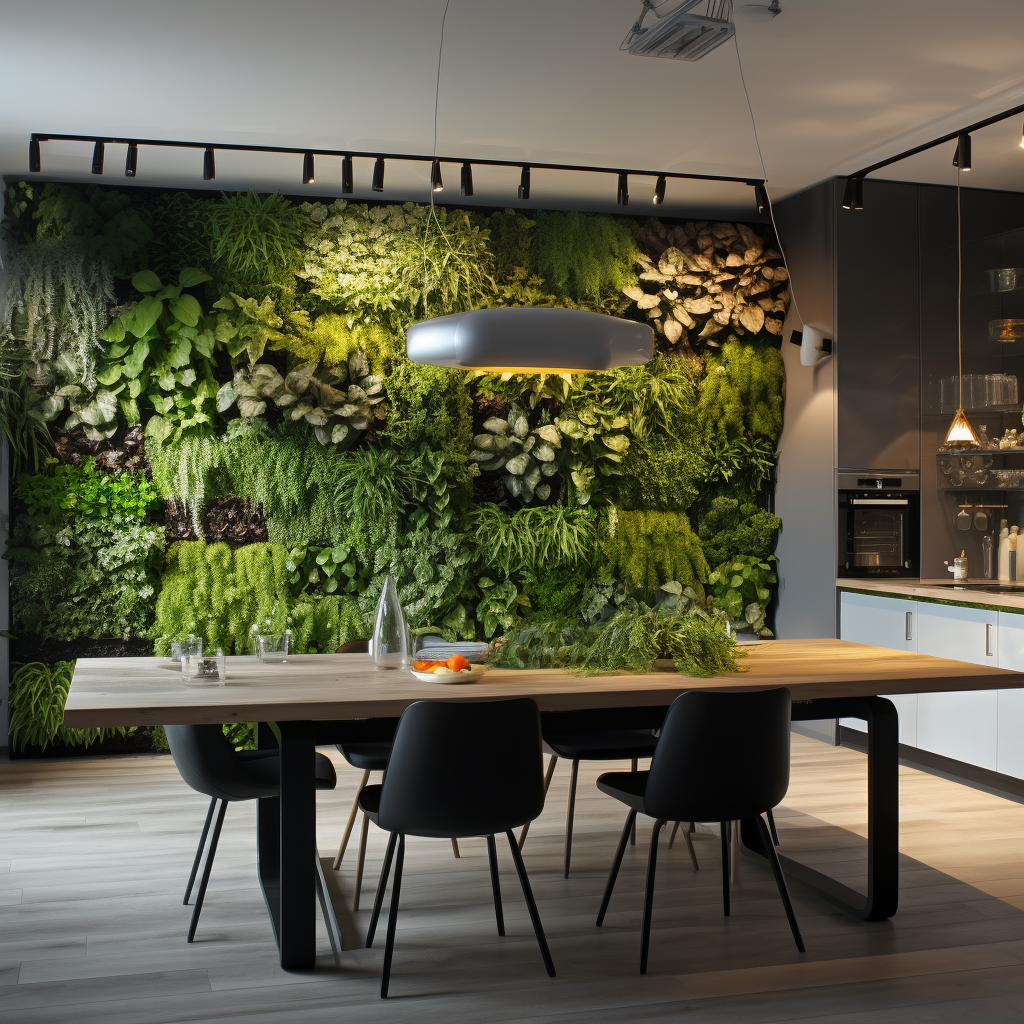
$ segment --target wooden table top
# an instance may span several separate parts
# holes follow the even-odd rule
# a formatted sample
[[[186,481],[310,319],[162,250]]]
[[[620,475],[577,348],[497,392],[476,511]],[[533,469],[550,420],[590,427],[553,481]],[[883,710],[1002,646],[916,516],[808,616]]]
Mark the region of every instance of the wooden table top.
[[[609,707],[668,705],[680,693],[690,689],[741,689],[785,685],[791,688],[794,700],[901,693],[1024,687],[1024,673],[830,639],[770,641],[748,647],[744,673],[698,679],[671,672],[577,678],[562,670],[490,670],[479,684],[461,685],[421,682],[408,672],[375,670],[369,654],[291,656],[285,665],[264,665],[253,657],[229,657],[226,685],[203,688],[185,686],[178,665],[161,658],[78,659],[65,710],[65,724],[80,727],[302,720],[323,721],[399,716],[408,704],[423,699],[460,701],[528,696],[535,699],[543,712]]]

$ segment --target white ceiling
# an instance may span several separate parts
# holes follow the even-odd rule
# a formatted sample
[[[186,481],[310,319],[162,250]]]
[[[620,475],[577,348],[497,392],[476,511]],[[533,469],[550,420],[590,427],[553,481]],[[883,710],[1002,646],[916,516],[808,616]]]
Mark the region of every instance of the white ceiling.
[[[390,152],[432,153],[438,49],[445,0],[14,0],[0,6],[4,59],[0,65],[0,172],[26,176],[29,132],[99,134]],[[631,57],[617,48],[640,8],[639,0],[449,0],[440,83],[436,151],[451,155],[760,176],[761,170],[732,44],[726,44],[698,63]],[[773,199],[855,169],[1024,101],[1024,3],[1017,0],[782,0],[783,13],[770,21],[737,17],[737,36]],[[517,203],[518,170],[475,168],[476,203],[614,209],[614,177],[534,171],[532,202]],[[977,133],[970,185],[1024,191],[1024,150],[1019,149],[1020,119]],[[302,192],[299,156],[218,153],[216,187]],[[751,190],[739,185],[670,182],[665,214],[716,213],[754,216]],[[89,175],[90,146],[48,142],[42,146],[44,177],[123,184],[124,147],[109,147],[103,179]],[[136,185],[203,187],[199,151],[141,150]],[[883,172],[884,177],[953,183],[952,144]],[[427,198],[426,165],[389,165],[384,199]],[[321,157],[311,195],[340,195],[340,161]],[[648,210],[654,180],[631,179],[632,210]],[[458,202],[458,166],[448,165],[441,201]],[[369,162],[356,164],[357,194],[369,195]]]

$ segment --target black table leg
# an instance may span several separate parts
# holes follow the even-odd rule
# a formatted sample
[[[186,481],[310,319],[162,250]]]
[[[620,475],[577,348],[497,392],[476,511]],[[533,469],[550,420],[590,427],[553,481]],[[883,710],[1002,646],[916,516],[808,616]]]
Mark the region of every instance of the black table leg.
[[[788,877],[798,879],[816,890],[824,899],[855,917],[867,921],[883,920],[894,916],[898,906],[899,780],[898,769],[898,716],[892,701],[879,697],[829,698],[793,703],[793,721],[801,721],[856,717],[866,721],[868,742],[867,758],[868,776],[868,829],[867,894],[859,893],[825,874],[787,857],[779,850],[779,856]],[[756,820],[748,819],[742,822],[742,843],[749,852],[764,856],[765,851]]]
[[[311,968],[315,965],[316,875],[316,814],[314,733],[311,722],[281,722],[279,726],[281,758],[281,797],[258,800],[258,853],[260,881],[271,917],[280,953],[281,967],[287,969]],[[260,746],[268,745],[261,725]]]

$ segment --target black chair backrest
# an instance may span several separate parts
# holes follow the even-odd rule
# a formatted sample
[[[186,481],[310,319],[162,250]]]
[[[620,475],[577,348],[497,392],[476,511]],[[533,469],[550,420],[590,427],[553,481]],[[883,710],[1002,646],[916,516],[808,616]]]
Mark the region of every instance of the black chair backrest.
[[[787,687],[745,692],[689,691],[678,696],[669,709],[652,762],[644,800],[646,813],[656,818],[687,821],[725,821],[757,816],[776,806],[784,797],[789,785],[790,755],[791,694]]]
[[[279,791],[279,762],[276,758],[250,764],[239,761],[224,735],[221,725],[165,725],[164,729],[175,764],[184,781],[193,789],[212,798],[234,801],[276,796]]]
[[[365,640],[359,641],[350,641],[343,644],[336,649],[336,654],[363,653],[369,653],[369,641]]]
[[[535,701],[523,698],[510,700],[461,703],[422,701],[408,706],[399,723],[380,799],[378,824],[386,831],[443,838],[490,835],[518,827],[538,816],[543,806],[542,749],[540,715]]]

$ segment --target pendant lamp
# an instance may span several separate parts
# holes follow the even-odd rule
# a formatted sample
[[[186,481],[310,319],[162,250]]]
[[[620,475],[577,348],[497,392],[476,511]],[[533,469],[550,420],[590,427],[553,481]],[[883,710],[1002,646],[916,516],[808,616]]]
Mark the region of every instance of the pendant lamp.
[[[588,311],[543,307],[505,307],[476,310],[433,318],[412,325],[407,332],[407,355],[413,362],[491,372],[530,373],[575,373],[644,364],[653,358],[654,331],[646,325]]]
[[[961,168],[958,163],[957,170],[957,274],[958,280],[957,303],[958,361],[958,408],[945,437],[945,448],[981,448],[981,443],[967,417],[963,408],[962,334],[962,211],[960,178]]]

